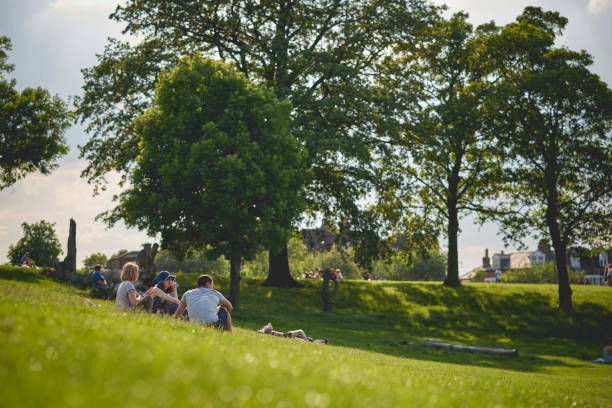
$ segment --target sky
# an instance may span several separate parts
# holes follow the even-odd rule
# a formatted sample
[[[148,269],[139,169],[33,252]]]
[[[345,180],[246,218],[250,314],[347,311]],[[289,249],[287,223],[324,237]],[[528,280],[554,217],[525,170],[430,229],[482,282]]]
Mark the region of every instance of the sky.
[[[122,37],[122,26],[107,18],[117,4],[117,0],[0,0],[0,35],[7,35],[12,41],[13,50],[9,54],[9,62],[16,66],[11,76],[16,79],[20,90],[26,87],[42,87],[66,100],[81,93],[82,77],[80,69],[96,65],[96,54],[102,52],[108,37]],[[78,147],[89,139],[82,126],[75,125],[66,132],[66,139],[70,147],[70,153],[59,161],[59,168],[50,175],[32,174],[11,187],[0,191],[0,263],[6,262],[9,245],[16,243],[22,235],[21,224],[45,220],[54,223],[65,256],[70,217],[77,222],[77,264],[80,268],[84,258],[95,252],[101,252],[109,256],[121,249],[139,250],[144,242],[154,242],[144,233],[117,225],[111,229],[95,219],[97,214],[112,207],[112,196],[120,191],[117,185],[118,177],[111,177],[108,190],[94,198],[92,186],[79,176],[86,163],[78,157]],[[610,85],[612,80],[612,0],[548,0],[536,1],[512,0],[448,0],[449,13],[462,10],[469,13],[471,22],[476,25],[493,20],[499,25],[506,24],[514,20],[527,5],[558,11],[570,20],[559,44],[575,50],[586,49],[594,58],[595,62],[591,69]],[[459,246],[460,274],[467,272],[480,264],[486,248],[490,254],[501,251],[512,252],[514,247],[505,248],[495,225],[487,224],[481,227],[474,225],[472,217],[462,219]],[[536,241],[531,239],[524,242],[530,249],[535,249]]]

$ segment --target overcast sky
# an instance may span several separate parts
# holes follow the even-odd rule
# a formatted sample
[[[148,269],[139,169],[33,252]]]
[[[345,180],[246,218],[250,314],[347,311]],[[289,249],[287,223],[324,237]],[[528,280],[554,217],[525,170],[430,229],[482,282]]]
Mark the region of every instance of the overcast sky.
[[[96,64],[96,53],[101,53],[109,37],[120,37],[122,27],[107,19],[118,1],[111,0],[0,0],[0,35],[11,37],[13,48],[8,61],[16,66],[12,76],[17,80],[19,89],[40,86],[65,99],[81,92],[82,78],[80,70]],[[92,198],[92,188],[79,175],[85,164],[78,156],[78,145],[84,143],[88,137],[80,126],[73,126],[66,135],[71,151],[60,163],[59,169],[47,177],[34,173],[10,188],[0,191],[0,263],[6,262],[8,247],[22,236],[21,223],[45,220],[56,223],[56,230],[65,252],[68,235],[69,219],[74,218],[77,223],[77,254],[79,268],[84,258],[94,252],[102,252],[108,256],[121,249],[138,250],[143,243],[153,241],[143,233],[118,226],[109,230],[94,219],[96,215],[112,206],[112,194],[117,192],[116,179],[112,180],[108,193]],[[550,0],[546,1],[500,0],[450,0],[445,2],[452,11],[467,10],[474,25],[493,20],[499,25],[508,23],[516,18],[525,6],[533,5],[556,11],[569,18],[569,24],[560,44],[576,50],[585,49],[594,56],[595,60],[592,70],[608,83],[612,85],[612,0]],[[464,273],[479,265],[486,247],[492,253],[514,248],[504,248],[494,225],[487,225],[478,229],[469,218],[461,221],[462,232],[459,241],[460,272]],[[535,241],[528,241],[524,243],[533,248]]]

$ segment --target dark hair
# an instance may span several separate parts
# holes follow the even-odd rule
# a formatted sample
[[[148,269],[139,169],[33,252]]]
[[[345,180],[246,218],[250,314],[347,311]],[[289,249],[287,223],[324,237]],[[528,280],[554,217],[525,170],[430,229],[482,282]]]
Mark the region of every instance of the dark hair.
[[[211,282],[212,284],[213,280],[210,276],[206,275],[202,275],[198,278],[197,283],[198,287],[205,287],[207,283]]]
[[[158,288],[168,294],[173,292],[173,290],[172,286],[168,286],[167,288],[164,288],[164,282],[166,281],[162,281],[155,285]]]
[[[94,270],[99,271],[97,270],[101,270],[102,266],[100,264],[96,264],[94,267]]]

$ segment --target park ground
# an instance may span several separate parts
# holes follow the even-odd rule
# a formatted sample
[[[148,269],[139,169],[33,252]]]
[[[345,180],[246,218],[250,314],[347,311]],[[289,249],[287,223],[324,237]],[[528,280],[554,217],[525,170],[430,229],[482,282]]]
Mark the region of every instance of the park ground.
[[[333,312],[321,313],[320,281],[306,281],[303,289],[266,288],[260,280],[242,279],[240,310],[233,313],[235,330],[230,334],[180,321],[141,314],[115,312],[113,302],[93,300],[93,307],[87,300],[87,288],[56,283],[31,270],[0,266],[0,383],[3,389],[1,406],[96,407],[244,406],[249,407],[447,407],[544,407],[561,406],[609,407],[612,366],[583,361],[583,357],[599,357],[606,338],[612,334],[612,288],[574,286],[574,312],[571,316],[557,310],[557,289],[555,285],[467,284],[458,289],[447,288],[437,283],[344,281],[333,298]],[[475,346],[519,349],[518,358],[434,349],[422,345],[428,339]],[[302,328],[312,337],[330,339],[328,346],[263,335],[254,331],[269,322],[281,331]],[[180,293],[194,286],[196,275],[178,275]],[[221,277],[215,280],[215,288],[227,294],[228,282]]]

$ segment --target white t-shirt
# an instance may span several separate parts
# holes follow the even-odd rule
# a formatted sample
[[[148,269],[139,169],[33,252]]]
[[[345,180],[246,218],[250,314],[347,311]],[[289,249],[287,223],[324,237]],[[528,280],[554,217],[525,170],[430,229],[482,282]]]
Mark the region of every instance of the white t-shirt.
[[[207,288],[200,287],[188,291],[184,293],[181,302],[186,303],[189,319],[191,321],[209,324],[218,321],[218,318],[216,313],[218,304],[225,299],[221,293],[215,290]]]
[[[135,286],[134,286],[133,282],[125,280],[121,283],[117,291],[116,300],[116,309],[118,310],[125,309],[129,309],[133,308],[129,300],[128,295],[129,290],[136,290]]]

